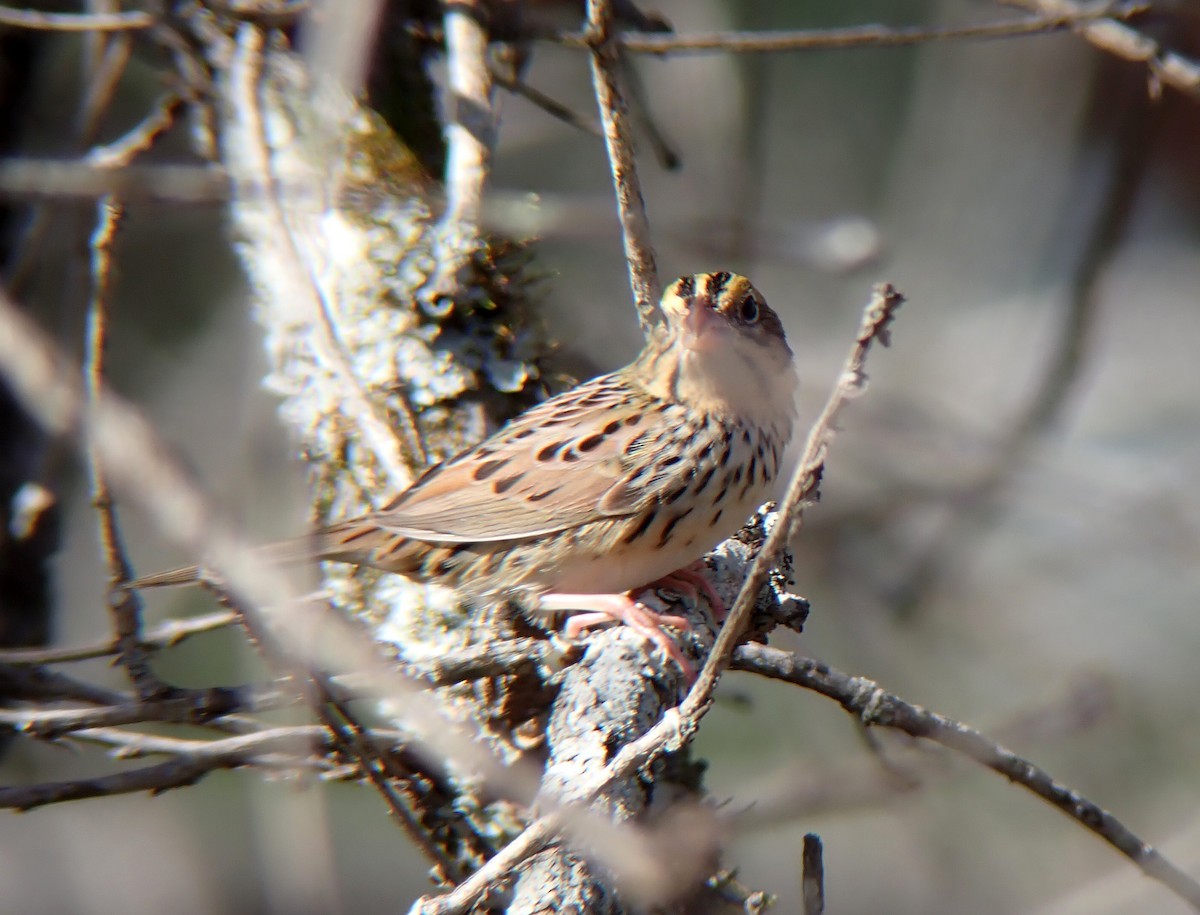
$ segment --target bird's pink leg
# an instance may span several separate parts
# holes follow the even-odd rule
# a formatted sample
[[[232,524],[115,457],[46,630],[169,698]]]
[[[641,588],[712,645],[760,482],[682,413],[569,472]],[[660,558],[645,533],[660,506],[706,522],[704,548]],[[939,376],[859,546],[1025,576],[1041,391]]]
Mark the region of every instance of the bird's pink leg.
[[[579,594],[551,593],[541,596],[540,609],[547,611],[591,611],[572,615],[567,622],[564,633],[570,638],[576,638],[586,629],[609,622],[623,623],[656,645],[681,668],[689,682],[695,679],[695,670],[675,641],[661,628],[666,624],[682,630],[690,629],[690,623],[683,617],[658,613],[626,594]]]
[[[689,566],[678,570],[663,577],[652,583],[647,587],[664,587],[679,591],[694,601],[698,593],[702,594],[710,606],[717,621],[723,621],[729,609],[703,573],[708,570],[701,559]]]

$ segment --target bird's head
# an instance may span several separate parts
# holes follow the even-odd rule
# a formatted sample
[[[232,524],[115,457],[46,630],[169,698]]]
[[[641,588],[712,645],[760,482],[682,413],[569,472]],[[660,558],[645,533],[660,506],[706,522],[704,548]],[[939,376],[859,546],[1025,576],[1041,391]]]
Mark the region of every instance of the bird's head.
[[[797,383],[793,358],[781,321],[760,292],[744,277],[724,271],[683,277],[673,282],[665,291],[660,305],[666,321],[650,366],[656,392],[704,408],[738,415],[772,424],[785,415],[790,423]]]

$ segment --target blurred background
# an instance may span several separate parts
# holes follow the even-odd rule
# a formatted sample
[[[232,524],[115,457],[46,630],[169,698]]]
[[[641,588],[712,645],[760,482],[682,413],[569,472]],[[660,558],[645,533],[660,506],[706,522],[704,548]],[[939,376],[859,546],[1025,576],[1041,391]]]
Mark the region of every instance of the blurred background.
[[[636,58],[650,113],[682,164],[663,169],[642,143],[641,174],[662,277],[724,268],[748,274],[782,316],[802,371],[802,428],[817,414],[837,374],[874,281],[889,280],[907,296],[889,349],[872,355],[869,392],[847,410],[822,491],[795,546],[797,589],[813,603],[805,635],[778,642],[992,734],[1117,815],[1189,872],[1200,873],[1200,727],[1194,717],[1200,637],[1200,256],[1200,103],[1169,88],[1153,99],[1143,67],[1108,57],[1069,33],[995,41],[768,55],[703,54]],[[872,751],[852,719],[818,696],[734,673],[700,734],[709,790],[742,814],[726,860],[748,886],[779,894],[778,912],[798,911],[801,837],[822,836],[831,913],[1178,912],[1186,908],[1074,822],[990,772],[883,732]],[[0,817],[0,911],[229,913],[403,910],[428,887],[423,863],[367,788],[273,782],[237,772],[212,774],[193,789],[82,802]],[[144,407],[230,515],[263,539],[295,532],[305,520],[304,474],[260,384],[265,362],[217,205],[182,206],[132,205],[119,245],[110,370],[115,386]],[[495,229],[537,236],[545,321],[567,367],[580,377],[624,364],[640,349],[602,142],[503,92],[502,121],[491,186]],[[77,156],[75,118],[86,52],[82,38],[3,31],[5,155]],[[655,6],[680,32],[976,22],[1015,14],[984,0],[659,1]],[[8,200],[9,285],[70,352],[80,350],[90,208],[57,207],[52,229],[30,236],[27,209]],[[61,504],[61,547],[53,557],[53,640],[70,644],[108,632],[95,519],[77,463],[51,446],[44,459]],[[158,663],[162,676],[183,686],[243,682],[255,662],[235,634],[193,640]],[[537,44],[527,81],[589,118],[595,109],[585,53]],[[81,776],[98,770],[94,756],[16,740],[0,763],[2,784]],[[1183,53],[1200,53],[1200,7],[1182,1],[1154,6],[1139,27]],[[128,127],[157,90],[152,68],[136,64],[124,78],[112,135]],[[141,573],[180,562],[136,515],[122,517]],[[153,597],[155,620],[211,609],[203,595],[182,591]],[[186,157],[187,137],[174,136],[157,156]]]

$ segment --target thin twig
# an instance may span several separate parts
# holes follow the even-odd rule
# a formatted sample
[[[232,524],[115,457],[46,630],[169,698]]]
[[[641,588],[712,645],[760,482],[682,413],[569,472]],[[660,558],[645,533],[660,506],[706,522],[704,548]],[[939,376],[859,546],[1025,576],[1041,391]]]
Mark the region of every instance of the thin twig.
[[[881,688],[873,681],[839,672],[825,664],[778,649],[752,643],[737,647],[734,658],[737,669],[793,683],[837,701],[846,710],[868,725],[894,728],[916,737],[931,740],[966,755],[1042,798],[1120,851],[1151,878],[1159,882],[1200,911],[1200,883],[1176,867],[1117,818],[1082,795],[1053,779],[1050,774],[970,727],[907,702]]]
[[[496,85],[513,94],[520,96],[558,120],[598,138],[604,135],[598,123],[582,115],[532,86],[520,77],[506,74],[500,67],[493,65],[490,70],[493,81]]]
[[[119,31],[141,30],[155,27],[157,19],[153,13],[134,11],[93,14],[50,13],[0,6],[0,25],[37,30],[74,32]]]
[[[155,164],[126,167],[119,159],[106,159],[94,164],[87,160],[69,161],[13,158],[0,161],[0,196],[22,199],[71,200],[93,201],[111,193],[128,203],[206,204],[227,202],[231,197],[230,178],[223,170],[209,166]],[[107,147],[95,147],[101,152]]]
[[[655,313],[661,294],[661,290],[632,143],[627,106],[619,86],[619,53],[610,0],[587,0],[588,44],[592,51],[591,66],[594,89],[599,107],[617,202],[633,296],[643,334],[648,334],[655,321]]]
[[[126,33],[108,34],[99,33],[91,36],[100,43],[99,52],[91,69],[85,75],[84,91],[76,115],[76,127],[77,141],[82,148],[92,145],[112,104],[115,94],[132,55],[134,39]]]
[[[563,812],[553,812],[538,819],[453,890],[441,895],[421,898],[410,908],[409,915],[462,915],[473,910],[475,903],[493,887],[500,883],[523,862],[546,846],[553,839],[563,819]]]
[[[241,711],[256,710],[261,707],[253,695],[243,695],[241,690],[219,687],[191,691],[159,700],[139,700],[93,708],[27,709],[0,708],[0,724],[29,735],[45,738],[55,738],[70,732],[93,727],[107,727],[146,722],[203,724],[215,718]],[[268,690],[263,693],[268,702],[280,694],[275,690]]]
[[[1162,44],[1145,34],[1117,20],[1122,18],[1109,9],[1104,16],[1096,20],[1080,19],[1070,28],[1096,48],[1126,60],[1146,64],[1151,78],[1151,93],[1156,94],[1161,85],[1169,85],[1193,97],[1200,97],[1200,64],[1165,48]],[[1087,6],[1074,0],[998,0],[1006,5],[1015,6],[1046,15],[1079,16],[1087,10]]]
[[[119,638],[107,638],[75,646],[22,649],[0,649],[0,665],[11,665],[18,666],[73,662],[111,656],[120,653]],[[141,634],[139,645],[147,651],[171,647],[195,635],[236,625],[240,620],[239,615],[231,611],[220,611],[190,618],[167,621]]]
[[[205,775],[214,770],[237,768],[249,763],[243,756],[200,760],[174,759],[151,766],[105,776],[24,786],[0,787],[0,807],[24,811],[49,804],[146,791],[156,794],[169,789],[194,785]]]
[[[345,703],[337,700],[330,693],[327,678],[319,674],[312,676],[323,701],[317,705],[317,713],[335,742],[358,766],[366,779],[383,799],[389,810],[409,838],[433,864],[436,878],[443,883],[454,883],[466,875],[461,863],[451,858],[426,826],[434,812],[428,802],[415,788],[418,774],[401,766],[389,749],[377,745],[370,733],[361,725]]]
[[[112,748],[117,758],[129,759],[160,755],[192,759],[222,757],[237,753],[262,754],[286,754],[298,763],[313,762],[311,751],[306,756],[295,752],[297,747],[331,749],[337,745],[325,725],[294,725],[265,728],[248,733],[214,739],[196,739],[172,737],[114,728],[97,728],[81,730],[70,735],[70,740]],[[401,730],[373,729],[368,735],[369,739],[385,750],[404,743],[406,736]],[[332,762],[322,761],[322,765],[332,769]]]
[[[175,124],[176,117],[185,100],[183,96],[175,92],[166,92],[156,101],[143,119],[119,138],[105,145],[93,146],[85,156],[83,162],[96,168],[107,169],[123,168],[140,154],[150,149],[156,141]]]
[[[817,815],[860,810],[880,811],[912,795],[915,790],[927,790],[936,784],[965,775],[967,761],[934,744],[905,740],[901,756],[894,745],[889,751],[890,764],[883,768],[876,759],[860,759],[849,765],[844,760],[826,768],[807,767],[801,772],[789,761],[774,773],[745,784],[739,799],[744,805],[728,819],[731,827],[741,832],[806,821]],[[1044,740],[1060,743],[1110,717],[1114,703],[1111,687],[1099,677],[1084,676],[1062,696],[1052,698],[1047,705],[1023,711],[1013,718],[984,729],[996,742],[1008,743]],[[736,651],[731,669],[741,669]],[[866,729],[860,720],[854,719],[857,727]]]
[[[131,567],[124,549],[115,507],[98,450],[94,445],[87,452],[93,504],[99,515],[100,536],[108,574],[107,600],[120,661],[139,696],[146,699],[161,695],[165,688],[151,671],[149,654],[141,644],[142,624],[142,608],[140,594],[123,587],[132,577]],[[87,338],[84,368],[87,409],[92,412],[98,408],[103,388],[107,339],[107,316],[112,270],[112,245],[123,215],[123,207],[111,196],[100,202],[97,225],[91,240],[91,292],[87,318]]]
[[[805,30],[742,30],[687,34],[622,32],[613,39],[624,52],[660,54],[717,52],[762,53],[907,46],[945,40],[991,40],[1056,32],[1099,21],[1129,18],[1145,10],[1148,3],[1135,2],[1088,8],[1078,7],[1069,11],[1042,11],[1035,17],[964,26],[922,27],[869,25],[840,28]],[[573,32],[540,37],[574,48],[592,47],[588,32]],[[1031,9],[1039,6],[1035,0],[1010,0]]]
[[[461,0],[446,6],[444,21],[447,79],[446,122],[444,130],[447,148],[444,184],[446,198],[445,209],[436,228],[435,273],[428,280],[424,296],[437,308],[453,302],[462,281],[462,273],[480,247],[483,198],[497,133],[491,71],[488,65],[488,40],[485,11],[481,0]]]

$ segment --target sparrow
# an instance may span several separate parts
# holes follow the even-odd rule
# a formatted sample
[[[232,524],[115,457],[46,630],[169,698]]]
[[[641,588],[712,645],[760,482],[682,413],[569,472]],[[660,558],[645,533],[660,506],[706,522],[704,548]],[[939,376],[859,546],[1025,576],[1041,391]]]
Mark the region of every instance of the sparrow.
[[[367,566],[452,587],[471,603],[513,600],[534,611],[575,611],[565,630],[570,638],[603,621],[622,621],[653,641],[690,676],[691,666],[663,625],[688,628],[684,619],[655,612],[635,598],[649,587],[666,586],[694,597],[702,592],[718,616],[726,610],[701,572],[700,557],[737,530],[773,490],[793,428],[797,374],[780,318],[747,278],[724,271],[682,277],[668,286],[659,305],[664,319],[652,332],[644,349],[630,365],[576,386],[524,412],[481,443],[431,468],[383,508],[267,549],[270,557],[284,561],[331,560]],[[193,567],[138,579],[130,587],[156,587],[196,580],[199,571]]]

